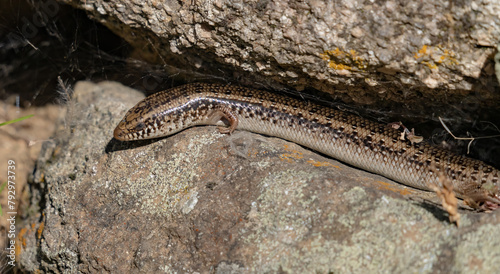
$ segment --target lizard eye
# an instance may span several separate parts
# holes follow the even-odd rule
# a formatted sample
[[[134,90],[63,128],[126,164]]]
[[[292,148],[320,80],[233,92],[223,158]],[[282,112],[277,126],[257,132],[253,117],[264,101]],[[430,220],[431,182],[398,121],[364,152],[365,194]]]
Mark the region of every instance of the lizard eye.
[[[135,130],[138,131],[140,131],[145,128],[145,124],[142,122],[138,123],[135,127]]]

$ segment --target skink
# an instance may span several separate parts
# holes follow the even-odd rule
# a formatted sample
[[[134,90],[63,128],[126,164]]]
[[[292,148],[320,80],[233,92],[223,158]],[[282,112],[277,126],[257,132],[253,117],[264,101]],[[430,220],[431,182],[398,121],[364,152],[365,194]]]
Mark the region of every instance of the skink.
[[[489,208],[496,208],[500,202],[499,197],[500,171],[480,161],[455,154],[440,148],[423,143],[414,143],[408,140],[401,140],[399,130],[344,112],[308,102],[260,90],[230,85],[201,83],[194,83],[177,87],[151,95],[129,110],[114,131],[114,138],[121,141],[128,141],[164,137],[193,126],[202,125],[218,125],[221,133],[230,133],[236,129],[244,130],[285,139],[312,149],[352,165],[419,189],[430,190],[430,185],[440,185],[440,174],[451,181],[454,191],[459,197],[471,199],[478,203],[487,203]]]

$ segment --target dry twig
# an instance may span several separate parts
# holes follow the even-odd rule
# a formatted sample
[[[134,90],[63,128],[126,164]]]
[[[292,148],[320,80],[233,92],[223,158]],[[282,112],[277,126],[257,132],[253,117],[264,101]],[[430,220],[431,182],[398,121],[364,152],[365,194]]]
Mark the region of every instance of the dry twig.
[[[428,185],[432,190],[436,192],[437,195],[440,199],[442,203],[443,208],[448,212],[450,222],[454,223],[459,226],[460,215],[458,212],[458,200],[455,195],[453,190],[453,186],[451,181],[446,175],[445,177],[444,171],[440,170],[438,171],[434,163],[432,163],[431,168],[432,172],[434,172],[440,176],[438,178],[439,182],[435,184],[429,182]]]
[[[470,147],[473,141],[477,139],[493,138],[500,137],[500,135],[496,135],[477,137],[456,137],[446,125],[442,119],[441,117],[438,117],[442,125],[445,129],[454,139],[459,140],[467,140],[471,141],[468,143],[467,149],[467,153],[468,155],[470,151]]]
[[[401,126],[403,129],[403,131],[401,133],[400,139],[404,141],[405,140],[409,140],[412,144],[415,143],[419,143],[423,141],[423,138],[424,137],[415,135],[414,127],[410,130],[404,126],[402,122],[393,122],[395,123],[391,123],[388,125],[395,129],[399,129]]]

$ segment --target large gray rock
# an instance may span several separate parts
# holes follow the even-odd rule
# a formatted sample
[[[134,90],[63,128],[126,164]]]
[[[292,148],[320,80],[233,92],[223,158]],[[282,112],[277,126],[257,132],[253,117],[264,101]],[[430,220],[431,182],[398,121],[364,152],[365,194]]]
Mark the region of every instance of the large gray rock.
[[[324,1],[314,0],[300,1],[276,0],[249,1],[199,0],[188,1],[74,0],[58,0],[81,9],[125,39],[135,48],[134,55],[163,65],[167,73],[191,72],[190,77],[235,79],[254,86],[275,86],[280,83],[298,90],[311,87],[330,94],[346,102],[385,105],[390,103],[403,104],[415,112],[430,114],[429,105],[478,104],[474,111],[486,106],[497,106],[500,101],[492,56],[500,39],[500,2],[495,0],[452,1]],[[454,107],[432,111],[453,111]]]
[[[70,112],[65,122],[66,130],[44,145],[32,183],[31,209],[27,214],[27,224],[21,237],[24,244],[19,254],[20,264],[25,270],[47,272],[109,272],[118,273],[141,272],[151,273],[212,272],[220,273],[265,272],[333,272],[338,273],[365,272],[475,272],[492,273],[499,271],[500,245],[500,213],[476,213],[462,209],[461,227],[449,223],[447,215],[433,199],[434,195],[402,186],[383,177],[355,169],[284,140],[238,131],[231,136],[219,134],[215,127],[192,128],[160,140],[124,143],[112,139],[112,131],[125,112],[143,96],[139,93],[115,83],[105,82],[98,84],[81,82],[76,86]]]

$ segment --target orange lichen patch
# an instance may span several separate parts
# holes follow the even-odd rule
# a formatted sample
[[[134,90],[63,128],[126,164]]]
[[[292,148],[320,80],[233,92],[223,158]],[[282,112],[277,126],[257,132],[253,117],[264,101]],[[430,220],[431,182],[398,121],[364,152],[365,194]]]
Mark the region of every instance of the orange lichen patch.
[[[328,67],[337,70],[353,70],[353,68],[362,69],[366,69],[367,65],[365,60],[361,57],[358,54],[355,50],[343,51],[338,48],[334,50],[327,50],[323,52],[320,56],[323,60],[328,61]]]
[[[269,151],[265,150],[261,150],[254,148],[250,148],[247,153],[247,156],[253,158],[258,156],[259,155],[265,155],[269,153]]]
[[[332,164],[328,162],[321,162],[313,160],[308,160],[307,163],[309,163],[313,165],[313,166],[320,167],[332,167],[341,169],[339,168],[341,167]]]
[[[27,233],[31,233],[35,224],[32,224],[32,229],[22,228],[19,233],[18,236],[18,242],[22,244],[23,247],[26,247],[26,238],[23,236]]]
[[[425,65],[431,69],[437,69],[438,67],[435,63],[426,61],[422,61],[421,64]]]
[[[249,157],[255,157],[257,156],[259,151],[256,149],[252,148],[248,150],[247,155]]]
[[[40,239],[41,237],[41,235],[44,229],[44,222],[41,222],[37,230],[37,238]]]
[[[426,55],[427,55],[427,47],[428,47],[427,45],[423,45],[414,55],[414,58],[417,59],[421,58]]]
[[[336,70],[352,70],[352,68],[353,67],[342,64],[338,64],[332,61],[329,61],[329,65],[328,63],[329,68],[332,68]]]
[[[413,193],[414,192],[408,189],[400,189],[396,187],[389,183],[381,181],[375,181],[380,185],[376,187],[379,189],[388,190],[394,192],[400,193],[401,195],[405,195],[405,196]]]
[[[22,246],[22,247],[26,247],[26,239],[24,236],[28,231],[28,229],[26,228],[22,228],[19,232],[17,236],[17,240],[15,246],[15,251],[16,257],[20,255],[21,251],[21,244]]]
[[[441,63],[445,62],[449,62],[454,65],[457,65],[458,63],[458,62],[455,57],[455,53],[454,52],[447,49],[442,49],[443,53],[436,62]]]
[[[415,54],[414,52],[414,58],[419,61],[419,63],[424,65],[432,69],[438,69],[438,65],[444,64],[442,65],[451,66],[459,64],[455,56],[456,54],[452,51],[444,48],[440,45],[434,47],[432,46],[423,45]]]
[[[284,153],[279,156],[279,157],[282,161],[286,161],[285,160],[290,163],[294,160],[292,159],[302,159],[303,157],[301,152],[291,149],[290,149],[288,145],[284,145],[284,149],[291,153]]]

